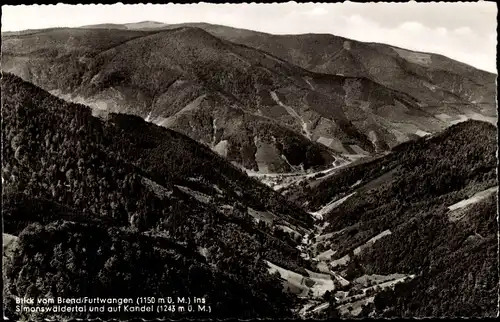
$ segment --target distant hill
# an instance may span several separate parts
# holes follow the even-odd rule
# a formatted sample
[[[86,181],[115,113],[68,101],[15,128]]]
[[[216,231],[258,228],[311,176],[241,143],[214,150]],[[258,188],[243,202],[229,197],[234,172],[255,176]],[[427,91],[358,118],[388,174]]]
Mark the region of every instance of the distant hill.
[[[2,68],[66,99],[87,104],[94,108],[137,115],[150,122],[179,131],[208,146],[230,161],[249,170],[264,172],[289,172],[303,169],[327,167],[335,162],[342,163],[349,158],[377,154],[409,139],[439,131],[456,122],[469,118],[495,119],[494,106],[480,103],[490,102],[493,94],[488,83],[471,88],[473,93],[482,93],[483,99],[447,89],[435,93],[423,85],[417,90],[409,89],[416,83],[412,80],[397,81],[398,87],[383,80],[375,72],[347,73],[343,76],[330,69],[321,70],[294,60],[268,48],[256,49],[250,39],[264,34],[203,24],[165,26],[153,29],[125,30],[121,28],[58,29],[23,35],[3,35]],[[402,62],[399,58],[380,54],[378,60]],[[422,66],[408,63],[408,75],[413,75],[415,66]],[[430,87],[450,81],[436,78]],[[293,50],[283,44],[282,51],[290,54]],[[352,51],[364,44],[351,42]],[[283,39],[300,39],[304,36],[287,36]],[[462,79],[452,78],[454,84],[462,84]],[[245,44],[236,44],[223,38]],[[364,61],[362,56],[355,58]]]
[[[459,102],[457,96],[468,102],[484,105],[484,111],[489,111],[488,117],[497,115],[490,108],[495,105],[495,99],[496,88],[495,84],[496,75],[489,72],[483,71],[466,64],[438,54],[414,51],[385,44],[361,42],[329,34],[276,35],[255,31],[205,23],[187,23],[164,25],[157,22],[152,24],[163,30],[181,27],[195,27],[203,29],[218,37],[235,43],[242,44],[268,52],[280,58],[303,68],[314,72],[357,77],[365,77],[388,87],[419,98],[423,102],[433,108],[436,104]]]
[[[202,28],[218,37],[266,51],[280,58],[314,72],[333,74],[355,77],[365,77],[392,89],[406,93],[417,98],[432,108],[445,102],[446,104],[461,103],[461,100],[481,105],[485,111],[489,111],[488,116],[495,116],[494,112],[496,87],[495,83],[496,75],[473,67],[438,54],[413,51],[385,44],[361,42],[329,34],[275,35],[223,26],[200,23],[179,25],[189,25]],[[177,25],[170,25],[170,29]]]
[[[4,269],[7,296],[6,307],[9,316],[17,316],[12,296],[72,296],[135,297],[142,292],[167,297],[189,291],[212,302],[212,314],[222,317],[292,316],[293,298],[283,293],[279,281],[267,273],[265,259],[290,269],[310,267],[301,257],[297,248],[301,235],[310,230],[311,218],[304,211],[287,202],[282,196],[247,176],[208,148],[179,133],[145,122],[139,117],[115,114],[92,116],[92,110],[85,106],[66,102],[6,72],[2,77],[2,146],[3,218],[5,233],[18,238]],[[65,318],[69,315],[47,314],[22,316],[29,318]],[[120,318],[130,318],[138,315],[124,313]],[[38,278],[40,283],[31,284],[31,278]]]

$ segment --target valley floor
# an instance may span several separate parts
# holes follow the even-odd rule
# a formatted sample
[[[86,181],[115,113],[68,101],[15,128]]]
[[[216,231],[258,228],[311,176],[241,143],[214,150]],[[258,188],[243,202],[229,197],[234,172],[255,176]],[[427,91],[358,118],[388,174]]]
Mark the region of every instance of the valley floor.
[[[394,289],[395,284],[407,282],[416,276],[412,274],[402,274],[396,273],[388,275],[365,275],[350,281],[345,278],[345,270],[341,269],[350,259],[345,260],[345,255],[342,259],[333,260],[336,251],[331,249],[320,253],[317,249],[318,243],[323,239],[330,237],[335,233],[322,234],[328,224],[322,222],[322,218],[318,218],[314,232],[310,234],[304,234],[301,243],[298,247],[303,258],[312,262],[317,271],[304,269],[305,273],[300,273],[285,269],[266,260],[270,273],[278,272],[283,281],[284,289],[297,295],[303,302],[302,306],[297,310],[302,318],[308,318],[313,314],[317,314],[329,308],[331,304],[324,297],[326,292],[330,292],[336,300],[336,308],[341,315],[356,316],[360,314],[363,306],[373,301],[377,293],[388,288]],[[390,231],[385,231],[370,239],[363,245],[357,248],[353,253],[358,254],[364,249],[371,246],[376,240],[390,234]],[[337,206],[348,197],[338,201]],[[333,208],[330,204],[329,208]]]

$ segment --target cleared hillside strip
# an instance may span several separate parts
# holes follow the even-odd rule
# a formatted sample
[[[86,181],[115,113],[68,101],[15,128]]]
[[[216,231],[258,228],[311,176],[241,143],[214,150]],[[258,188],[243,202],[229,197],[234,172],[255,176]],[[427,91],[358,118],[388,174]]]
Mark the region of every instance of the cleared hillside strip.
[[[483,190],[485,191],[482,191],[478,192],[471,197],[467,199],[463,200],[448,207],[449,211],[454,211],[465,207],[478,202],[488,197],[492,194],[494,193],[498,193],[498,186]]]

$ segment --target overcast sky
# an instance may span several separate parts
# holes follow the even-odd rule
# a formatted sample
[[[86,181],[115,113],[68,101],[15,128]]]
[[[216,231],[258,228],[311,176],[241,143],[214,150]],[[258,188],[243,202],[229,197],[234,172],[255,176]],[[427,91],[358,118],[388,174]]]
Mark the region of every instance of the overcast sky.
[[[281,4],[212,4],[205,3],[191,4],[137,5],[58,5],[2,6],[2,31],[10,31],[64,26],[71,27],[103,23],[125,23],[149,20],[167,23],[196,22],[205,22],[255,30],[277,34],[328,33],[362,41],[381,42],[415,50],[439,53],[488,71],[496,72],[496,25],[497,5],[492,2],[481,1],[473,3],[339,3],[329,4],[317,3],[299,4],[292,2]]]

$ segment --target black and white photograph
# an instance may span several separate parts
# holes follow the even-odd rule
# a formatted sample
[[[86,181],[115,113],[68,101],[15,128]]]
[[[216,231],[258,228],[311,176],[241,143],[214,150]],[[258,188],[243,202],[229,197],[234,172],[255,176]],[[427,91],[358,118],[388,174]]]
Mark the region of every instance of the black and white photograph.
[[[409,3],[370,2],[306,3],[223,3],[2,5],[1,30],[2,264],[3,318],[11,321],[130,320],[322,320],[384,318],[493,318],[499,315],[498,133],[497,92],[497,6],[494,1]]]

